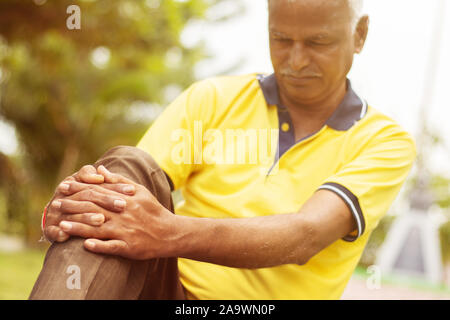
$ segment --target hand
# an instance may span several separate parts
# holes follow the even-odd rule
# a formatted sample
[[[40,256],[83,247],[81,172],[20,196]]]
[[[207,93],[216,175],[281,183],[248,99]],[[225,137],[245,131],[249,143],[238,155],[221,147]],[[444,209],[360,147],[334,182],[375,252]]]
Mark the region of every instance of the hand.
[[[104,205],[106,209],[110,209],[117,212],[121,212],[120,203],[116,203],[120,206],[116,207],[112,204],[104,202],[104,197],[98,196],[98,192],[106,192],[104,188],[125,195],[134,195],[135,191],[134,186],[130,185],[116,184],[105,184],[105,177],[101,174],[101,170],[98,171],[94,166],[88,165],[83,167],[80,171],[68,177],[58,186],[47,210],[45,227],[43,227],[44,236],[50,241],[63,242],[69,239],[70,235],[66,233],[59,227],[59,223],[63,220],[69,220],[76,221],[93,225],[99,225],[104,221],[104,217],[90,213],[85,215],[75,215],[68,217],[62,214],[58,208],[59,204],[59,200],[78,192],[85,190],[84,192],[89,193],[93,202],[100,206]],[[83,185],[84,182],[91,185]],[[103,187],[101,190],[96,187]],[[115,200],[124,200],[118,198]]]
[[[175,215],[160,204],[147,188],[117,174],[113,174],[103,167],[99,167],[99,171],[105,177],[105,181],[113,184],[113,186],[132,185],[136,191],[134,196],[122,195],[114,191],[105,189],[101,192],[102,186],[108,186],[109,184],[94,187],[92,192],[85,192],[88,188],[58,201],[57,208],[70,219],[62,221],[59,225],[64,232],[72,236],[77,236],[88,239],[84,242],[85,249],[98,253],[117,255],[134,260],[144,260],[159,257],[169,257],[173,246],[173,234],[175,223]],[[104,223],[97,225],[89,225],[82,221],[75,221],[74,217],[80,217],[80,220],[87,219],[92,214],[99,214],[105,217]],[[118,196],[122,196],[126,203],[126,207],[119,213],[111,211]],[[75,182],[69,182],[72,189],[82,188],[86,185]]]

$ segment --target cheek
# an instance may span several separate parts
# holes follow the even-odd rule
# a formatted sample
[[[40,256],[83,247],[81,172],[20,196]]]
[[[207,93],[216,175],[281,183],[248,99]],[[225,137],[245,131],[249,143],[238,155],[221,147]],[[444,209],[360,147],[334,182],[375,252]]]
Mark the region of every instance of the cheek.
[[[353,62],[354,55],[352,51],[347,50],[344,54],[342,58],[342,65],[341,63],[342,68],[341,72],[346,76],[349,73],[352,66]]]
[[[342,65],[347,72],[349,71],[353,63],[354,53],[355,48],[352,42],[348,42],[347,45],[342,48],[341,57]]]
[[[274,67],[284,65],[282,64],[288,62],[289,54],[289,49],[284,46],[280,44],[276,43],[270,42],[270,55],[272,63]]]
[[[279,55],[276,51],[271,48],[270,51],[270,56],[272,64],[273,67],[275,71],[277,70],[280,64],[280,60]]]
[[[353,53],[347,49],[336,48],[327,52],[318,53],[314,56],[314,60],[316,64],[327,77],[334,78],[340,78],[347,75],[351,68],[353,61]]]

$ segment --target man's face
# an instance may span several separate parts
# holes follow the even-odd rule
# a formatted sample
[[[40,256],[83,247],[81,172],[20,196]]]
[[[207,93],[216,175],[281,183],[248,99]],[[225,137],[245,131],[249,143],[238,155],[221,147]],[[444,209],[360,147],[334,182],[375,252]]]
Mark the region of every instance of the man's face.
[[[351,68],[354,54],[362,49],[367,31],[367,23],[363,23],[363,27],[354,32],[352,24],[352,12],[346,0],[298,0],[292,3],[287,0],[269,0],[269,29],[271,58],[282,97],[294,103],[307,104],[321,101],[343,86],[347,75]]]

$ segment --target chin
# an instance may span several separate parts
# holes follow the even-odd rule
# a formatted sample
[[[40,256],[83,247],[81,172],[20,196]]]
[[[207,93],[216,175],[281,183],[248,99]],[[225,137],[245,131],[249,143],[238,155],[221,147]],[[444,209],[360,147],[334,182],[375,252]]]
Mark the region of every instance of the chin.
[[[300,103],[305,102],[314,101],[320,98],[323,94],[323,90],[322,90],[316,86],[295,86],[288,84],[284,85],[285,91],[289,96],[293,100]]]

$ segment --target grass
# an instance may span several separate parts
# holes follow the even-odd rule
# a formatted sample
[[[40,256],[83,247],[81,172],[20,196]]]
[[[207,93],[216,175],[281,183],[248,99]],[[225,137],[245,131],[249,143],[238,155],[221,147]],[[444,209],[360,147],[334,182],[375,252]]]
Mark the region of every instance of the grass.
[[[23,300],[27,299],[40,272],[45,255],[45,251],[28,249],[17,253],[8,253],[0,252],[0,300]],[[422,280],[407,278],[404,279],[399,277],[387,276],[382,279],[383,283],[396,285],[418,290],[429,291],[437,293],[443,293],[450,294],[450,290],[448,287],[432,285]],[[361,278],[365,278],[368,276],[366,270],[359,266],[355,271],[354,276]]]
[[[412,289],[421,291],[425,291],[440,294],[445,294],[450,295],[450,288],[444,284],[433,284],[423,279],[410,276],[405,276],[395,275],[390,274],[382,277],[381,283],[393,285],[401,287],[406,287]],[[354,276],[361,279],[365,279],[369,276],[365,268],[358,266],[354,272]]]
[[[35,250],[26,250],[15,253],[6,253],[0,252],[0,300],[23,300],[27,299],[38,276],[41,269],[45,254],[45,251]]]

